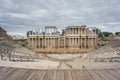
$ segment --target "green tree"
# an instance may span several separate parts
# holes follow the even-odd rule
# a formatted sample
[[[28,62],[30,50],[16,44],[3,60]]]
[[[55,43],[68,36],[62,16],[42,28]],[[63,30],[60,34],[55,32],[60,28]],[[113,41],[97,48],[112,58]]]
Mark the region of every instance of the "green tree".
[[[29,33],[31,35],[32,34],[36,34],[32,31],[27,31],[26,35],[29,36]]]
[[[115,32],[115,35],[118,35],[116,36],[120,35],[120,32]]]
[[[92,31],[96,32],[96,35],[97,33],[99,38],[104,36],[103,35],[103,34],[100,29],[97,28]]]
[[[62,37],[65,33],[65,30],[62,30],[62,35],[61,33]]]
[[[110,34],[114,34],[111,32],[103,32],[104,37],[108,37]]]

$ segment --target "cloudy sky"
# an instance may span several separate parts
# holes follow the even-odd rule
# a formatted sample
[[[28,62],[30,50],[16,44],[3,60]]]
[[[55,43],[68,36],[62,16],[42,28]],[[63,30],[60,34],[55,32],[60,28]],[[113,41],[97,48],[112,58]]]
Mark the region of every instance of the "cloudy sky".
[[[43,26],[53,25],[60,29],[62,29],[70,25],[82,25],[84,24],[91,27],[95,27],[99,28],[104,31],[109,31],[113,32],[120,31],[120,0],[0,0],[0,26],[7,30],[9,34],[18,34],[25,35],[26,31],[35,28],[35,29],[45,27]]]

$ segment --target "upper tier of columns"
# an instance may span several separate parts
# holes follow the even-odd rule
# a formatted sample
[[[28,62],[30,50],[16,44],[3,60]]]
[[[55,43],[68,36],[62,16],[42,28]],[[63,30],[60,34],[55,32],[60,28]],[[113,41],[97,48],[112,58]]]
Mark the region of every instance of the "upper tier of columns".
[[[66,34],[86,34],[87,33],[86,30],[87,32],[86,28],[82,28],[78,27],[74,28],[76,27],[71,27],[66,29]]]

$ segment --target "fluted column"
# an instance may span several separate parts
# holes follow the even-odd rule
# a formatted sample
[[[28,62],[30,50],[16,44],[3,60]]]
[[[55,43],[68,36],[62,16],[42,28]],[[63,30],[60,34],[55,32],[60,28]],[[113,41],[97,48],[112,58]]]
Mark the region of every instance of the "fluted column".
[[[71,31],[73,35],[73,28],[71,28]]]
[[[75,41],[75,40],[76,39],[72,38],[73,43],[72,45],[74,48]]]
[[[58,36],[58,48],[60,48],[60,38]]]
[[[31,40],[29,36],[27,38],[27,44],[28,42],[27,46],[30,47]]]
[[[76,42],[77,44],[77,38],[75,38],[75,46],[74,44],[75,48],[77,46]]]
[[[30,48],[32,45],[32,38],[28,38],[30,39],[29,45],[30,43]]]
[[[46,48],[48,46],[48,42],[46,37]]]
[[[92,39],[92,48],[93,46],[93,37]]]
[[[81,37],[81,48],[83,48],[83,46],[82,41],[83,41]]]
[[[95,48],[97,45],[97,38],[95,38]]]
[[[49,39],[49,48],[50,46],[50,37]]]
[[[74,34],[76,34],[76,28],[74,28]]]
[[[91,48],[92,46],[92,37],[91,39]]]
[[[35,35],[34,47],[36,48],[36,37]]]
[[[43,47],[43,37],[41,40],[42,44],[42,49]]]
[[[74,38],[74,48],[76,45],[76,38]]]
[[[71,38],[69,38],[69,46],[71,49]]]
[[[77,34],[77,28],[75,28],[75,34]]]
[[[70,38],[70,49],[72,46],[72,38]]]
[[[38,48],[40,48],[40,37],[38,37]]]
[[[86,49],[87,47],[87,41],[86,40],[87,40],[85,36],[85,47]]]
[[[51,43],[51,38],[49,38],[50,42],[49,43],[51,48],[52,41]]]
[[[75,38],[73,38],[74,42],[73,45],[75,48]]]
[[[52,38],[51,37],[50,39],[51,47],[53,44]]]
[[[68,38],[68,49],[70,46],[70,38]]]
[[[76,38],[76,47],[78,47],[78,38]]]
[[[30,45],[31,43],[31,48],[33,44],[33,42],[32,40],[34,39],[30,38],[31,40]]]
[[[53,42],[53,47],[54,45],[54,38],[52,38]]]
[[[35,49],[35,38],[33,38],[33,46]]]
[[[71,38],[71,44],[72,42],[71,47],[73,47],[73,38]]]
[[[73,47],[73,38],[71,38],[71,44],[72,42],[71,47]]]
[[[31,38],[31,43],[32,41],[31,45],[32,44],[31,46],[33,47],[33,38]]]
[[[88,37],[88,39],[88,47],[89,49],[89,44],[90,42]]]
[[[36,38],[36,50],[37,48],[38,42],[37,35]]]
[[[55,47],[55,41],[53,37],[53,47]]]
[[[91,48],[92,46],[92,37],[91,39]]]
[[[80,34],[81,30],[80,32],[80,28],[78,28],[78,34]]]
[[[37,48],[38,42],[37,35],[36,37],[36,42],[35,40],[36,44],[36,48]]]
[[[68,49],[69,45],[69,38],[66,38],[66,46]]]
[[[35,38],[33,36],[33,46],[35,49]]]
[[[73,28],[73,34],[75,34],[75,28]]]
[[[91,37],[90,39],[90,48],[91,46]]]
[[[80,38],[78,36],[78,49],[80,46]]]
[[[53,38],[51,38],[51,46],[53,46]],[[51,30],[52,30],[52,29],[51,28]]]
[[[55,38],[55,48],[57,48],[57,38]]]
[[[75,47],[77,47],[77,38],[75,38]]]
[[[73,38],[73,47],[75,47],[75,38]]]
[[[54,40],[54,49],[55,47],[55,37],[53,38]],[[54,30],[55,32],[55,29]]]
[[[72,45],[73,43],[73,39],[71,37],[71,47],[74,47]]]
[[[28,44],[27,44],[30,48],[31,41],[30,37],[28,37],[27,40]]]
[[[80,45],[80,38],[78,38],[78,48]]]
[[[49,36],[47,39],[47,45],[49,48]]]
[[[47,37],[47,47],[49,47],[49,37]]]
[[[66,46],[66,40],[64,36],[64,49]]]
[[[78,38],[76,38],[76,47],[78,47]]]
[[[45,49],[46,47],[46,37],[45,39]]]
[[[53,46],[53,38],[51,38],[51,46]],[[52,29],[51,28],[51,30],[52,30]]]

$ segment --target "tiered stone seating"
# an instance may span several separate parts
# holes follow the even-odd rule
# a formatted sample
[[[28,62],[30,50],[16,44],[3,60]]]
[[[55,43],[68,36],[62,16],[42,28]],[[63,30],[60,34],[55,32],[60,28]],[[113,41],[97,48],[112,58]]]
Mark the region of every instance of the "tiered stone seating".
[[[18,61],[33,61],[33,60],[35,56],[35,52],[32,51],[26,48],[16,44],[12,42],[7,42],[3,43],[0,43],[0,49],[1,59],[4,60]]]
[[[114,61],[119,62],[120,60],[120,48],[119,43],[120,45],[120,40],[115,40],[107,44],[106,45],[99,48],[90,52],[83,54],[84,53],[80,54],[75,53],[73,54],[68,54],[70,53],[66,54],[47,54],[45,55],[44,53],[44,57],[42,53],[41,54],[37,54],[33,51],[32,51],[25,47],[23,47],[19,45],[12,42],[10,42],[0,43],[0,55],[2,60],[6,60],[19,61],[30,61],[34,59],[34,60],[37,59],[38,61],[38,57],[42,59],[42,58],[47,59],[53,59],[57,60],[58,58],[59,60],[66,59],[64,60],[69,59],[69,60],[72,59],[72,60],[79,59],[91,59],[95,61]]]
[[[7,57],[11,56],[9,55],[11,52],[12,47],[8,46],[4,45],[6,44],[1,43],[0,45],[0,49],[1,59],[8,60],[10,59]]]
[[[119,43],[120,45],[120,40],[115,40],[106,45],[95,50],[88,53],[87,52],[87,56],[84,58],[91,58],[96,60],[94,61],[106,61],[115,62],[113,61],[117,62],[120,62],[120,57],[119,52],[120,54],[120,48]]]

